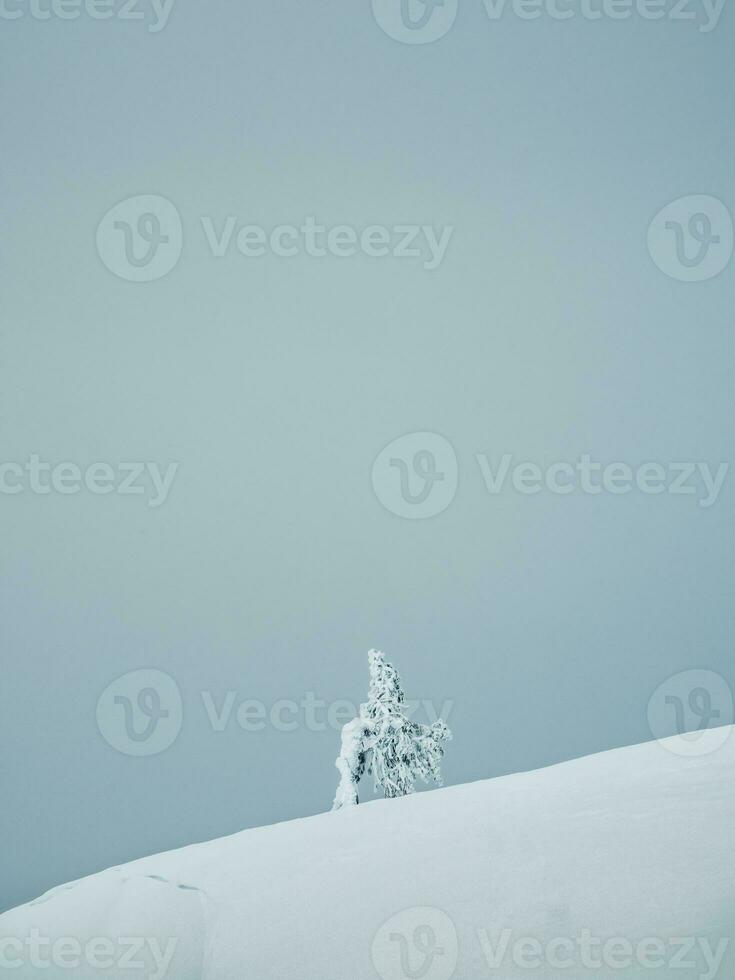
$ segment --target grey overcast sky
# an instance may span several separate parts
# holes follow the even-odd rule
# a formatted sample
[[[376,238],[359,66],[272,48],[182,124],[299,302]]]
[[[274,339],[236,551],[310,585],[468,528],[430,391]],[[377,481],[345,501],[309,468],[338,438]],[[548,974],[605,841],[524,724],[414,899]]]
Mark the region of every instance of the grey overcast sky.
[[[3,527],[0,910],[30,899],[56,884],[153,852],[330,808],[341,720],[367,693],[367,649],[385,649],[423,713],[448,709],[453,734],[444,769],[450,784],[536,767],[675,731],[677,697],[687,723],[726,717],[733,670],[733,476],[711,490],[719,465],[733,459],[735,391],[731,214],[735,212],[734,13],[690,2],[693,19],[649,19],[650,5],[495,6],[467,0],[435,10],[410,0],[405,25],[398,0],[175,3],[164,11],[143,0],[123,20],[121,7],[6,0],[0,18],[4,212],[0,413]]]

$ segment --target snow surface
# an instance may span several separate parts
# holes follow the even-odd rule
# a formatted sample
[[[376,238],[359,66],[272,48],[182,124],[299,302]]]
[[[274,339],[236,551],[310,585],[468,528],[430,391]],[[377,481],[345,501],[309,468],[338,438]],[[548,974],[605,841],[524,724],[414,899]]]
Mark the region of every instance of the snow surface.
[[[187,980],[431,980],[522,977],[608,978],[619,977],[733,979],[735,968],[735,738],[716,751],[700,757],[682,758],[657,741],[607,752],[544,769],[356,807],[263,828],[139,860],[52,890],[40,899],[0,916],[0,977],[133,978]],[[133,939],[147,944],[134,960],[140,967],[100,965],[105,947]],[[44,965],[31,966],[28,943],[18,958],[19,944],[34,932],[44,938]],[[150,949],[164,950],[173,938],[176,949],[165,973]],[[598,940],[592,967],[581,959],[582,936]],[[600,945],[611,938],[619,943],[602,957]],[[84,953],[71,969],[75,942]],[[626,941],[635,952],[626,958]]]

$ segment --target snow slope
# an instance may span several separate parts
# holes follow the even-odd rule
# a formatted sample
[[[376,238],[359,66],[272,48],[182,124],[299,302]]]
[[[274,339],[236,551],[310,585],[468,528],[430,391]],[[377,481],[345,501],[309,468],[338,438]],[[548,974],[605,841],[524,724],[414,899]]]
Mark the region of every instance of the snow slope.
[[[488,977],[620,977],[733,979],[735,968],[735,737],[703,757],[682,758],[655,742],[607,752],[544,769],[386,801],[263,828],[139,860],[49,892],[43,898],[0,916],[0,973],[13,977],[205,980],[443,980]]]

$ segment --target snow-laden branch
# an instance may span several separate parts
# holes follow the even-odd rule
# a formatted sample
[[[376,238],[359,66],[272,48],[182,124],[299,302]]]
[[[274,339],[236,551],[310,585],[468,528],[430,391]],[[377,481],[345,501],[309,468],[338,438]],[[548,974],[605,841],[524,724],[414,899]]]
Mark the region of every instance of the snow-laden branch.
[[[335,763],[340,775],[340,781],[333,805],[333,810],[358,804],[358,784],[365,771],[373,775],[375,788],[381,787],[386,798],[407,795],[413,791],[416,778],[426,782],[432,779],[441,786],[441,762],[444,752],[443,743],[453,737],[445,722],[439,720],[428,726],[410,720],[403,712],[405,699],[397,672],[380,651],[372,650],[368,654],[370,674],[369,700],[360,706],[358,717],[347,723],[342,729],[340,754]]]

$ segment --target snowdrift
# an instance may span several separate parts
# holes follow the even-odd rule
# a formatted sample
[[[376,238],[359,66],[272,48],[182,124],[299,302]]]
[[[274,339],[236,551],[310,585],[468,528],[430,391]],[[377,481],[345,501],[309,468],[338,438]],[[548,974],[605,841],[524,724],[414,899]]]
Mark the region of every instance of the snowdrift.
[[[735,738],[715,752],[685,759],[673,753],[666,740],[610,751],[541,770],[390,800],[267,827],[139,860],[52,890],[40,899],[0,916],[0,973],[13,977],[204,980],[472,980],[483,977],[646,978],[731,980],[735,973]]]

